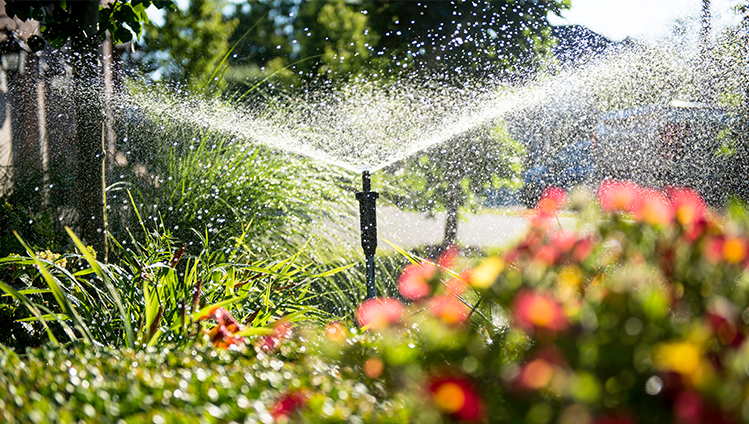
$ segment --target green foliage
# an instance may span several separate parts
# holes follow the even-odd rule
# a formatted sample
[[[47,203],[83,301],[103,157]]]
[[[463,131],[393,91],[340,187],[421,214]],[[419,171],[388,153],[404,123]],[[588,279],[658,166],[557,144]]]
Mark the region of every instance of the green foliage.
[[[92,34],[84,34],[81,22],[85,17],[75,13],[66,0],[47,0],[31,2],[27,1],[7,0],[5,7],[6,13],[10,16],[15,16],[22,21],[33,19],[40,22],[42,35],[52,46],[58,48],[63,46],[69,38],[80,39],[90,37]],[[98,29],[95,35],[99,40],[104,40],[107,30],[111,35],[114,43],[123,43],[131,41],[134,33],[136,37],[142,35],[142,22],[149,22],[146,10],[151,6],[161,9],[169,9],[175,7],[171,0],[119,0],[111,2],[101,2],[99,6],[98,21]]]
[[[226,0],[197,0],[190,1],[186,10],[173,8],[166,11],[163,25],[158,26],[150,22],[146,24],[144,39],[148,53],[143,60],[143,67],[150,72],[159,70],[164,80],[171,82],[182,82],[195,92],[202,92],[211,83],[221,88],[224,82],[222,78],[212,79],[217,69],[223,65],[222,59],[230,52],[229,40],[237,26],[237,19],[226,20],[221,9],[228,4]]]
[[[262,0],[236,4],[233,16],[239,19],[239,29],[231,40],[237,43],[229,74],[234,82],[251,86],[277,72],[287,70],[276,75],[278,80],[294,85],[321,75],[328,79],[347,79],[373,75],[398,74],[404,70],[417,70],[421,72],[444,71],[462,67],[462,72],[481,75],[515,71],[518,76],[537,68],[533,60],[549,48],[547,13],[557,13],[570,6],[568,1],[540,1],[528,2],[506,1],[468,2],[338,1],[324,2],[270,1]],[[473,25],[478,15],[487,25]],[[495,69],[487,71],[486,64]]]
[[[376,389],[360,383],[351,369],[339,370],[308,354],[309,350],[295,343],[281,347],[280,356],[249,352],[217,351],[204,347],[188,349],[169,347],[144,351],[81,348],[72,350],[52,349],[36,349],[24,357],[7,351],[0,352],[0,389],[0,419],[9,423],[32,422],[40,423],[65,422],[140,422],[247,422],[267,420],[280,409],[278,402],[290,388],[313,385],[327,388],[330,397],[317,394],[313,399],[315,418],[311,412],[307,419],[313,422],[341,422],[358,417],[368,422],[407,423],[401,401],[378,405]],[[314,374],[310,372],[314,367],[319,371]]]
[[[401,192],[396,195],[394,199],[397,204],[433,214],[444,209],[453,220],[446,222],[445,245],[454,243],[457,229],[457,216],[459,208],[470,203],[469,201],[483,195],[487,189],[516,184],[522,171],[522,156],[525,150],[518,142],[512,139],[502,123],[489,128],[484,127],[466,133],[431,148],[406,160],[393,171],[393,178],[398,179]]]
[[[237,140],[226,134],[153,116],[149,116],[128,131],[128,141],[122,144],[121,150],[129,152],[127,165],[117,173],[124,177],[111,183],[108,193],[110,228],[119,240],[126,236],[126,228],[137,228],[139,218],[133,213],[129,196],[124,189],[129,188],[144,219],[150,225],[163,227],[192,250],[202,237],[209,239],[211,248],[217,250],[234,245],[229,239],[243,235],[249,249],[270,256],[284,250],[294,251],[311,240],[318,240],[321,233],[314,230],[322,218],[349,229],[351,224],[340,221],[354,218],[355,197],[346,187],[350,184],[350,176],[335,168],[290,156],[244,140]]]
[[[298,253],[282,260],[255,260],[242,238],[237,238],[235,247],[212,251],[203,250],[197,257],[186,254],[184,246],[175,249],[170,235],[147,234],[144,244],[131,240],[131,248],[123,253],[120,265],[100,263],[70,230],[71,237],[82,254],[58,255],[50,260],[41,258],[30,249],[27,256],[12,256],[0,260],[0,266],[9,281],[0,283],[0,289],[10,297],[12,308],[24,307],[30,314],[28,321],[39,323],[46,329],[50,340],[56,343],[59,338],[50,326],[53,321],[63,329],[63,341],[119,347],[151,346],[179,340],[189,344],[202,341],[199,319],[207,306],[220,305],[233,312],[249,327],[264,327],[283,316],[294,314],[298,319],[329,316],[308,300],[315,297],[310,288],[313,281],[333,275],[346,267],[337,269],[317,267],[317,273],[312,267],[297,263]],[[13,310],[7,309],[6,315],[17,316]],[[18,340],[10,345],[20,345]]]
[[[14,232],[20,235],[31,244],[37,248],[46,249],[51,249],[59,246],[60,242],[59,237],[55,236],[53,224],[48,212],[39,213],[30,211],[22,207],[13,205],[4,200],[0,207],[0,257],[5,257],[12,253],[20,254],[25,251],[23,247],[15,237]]]
[[[23,357],[5,348],[0,354],[0,409],[6,422],[32,416],[34,422],[77,420],[85,422],[163,420],[244,421],[418,423],[489,422],[571,423],[588,422],[745,422],[748,347],[746,310],[749,304],[749,211],[735,203],[721,216],[709,210],[693,191],[676,189],[665,194],[630,183],[610,182],[600,188],[597,203],[589,193],[577,192],[568,203],[582,219],[579,230],[557,229],[554,218],[565,199],[554,194],[542,199],[525,237],[507,250],[477,262],[448,253],[435,263],[424,261],[408,265],[398,283],[401,295],[410,302],[381,297],[361,304],[356,315],[358,327],[347,320],[289,326],[280,321],[267,330],[237,331],[233,336],[247,341],[227,346],[214,337],[214,345],[176,339],[155,349],[132,350],[77,346],[70,349],[55,347],[31,350]],[[216,321],[228,320],[228,316],[216,314]]]

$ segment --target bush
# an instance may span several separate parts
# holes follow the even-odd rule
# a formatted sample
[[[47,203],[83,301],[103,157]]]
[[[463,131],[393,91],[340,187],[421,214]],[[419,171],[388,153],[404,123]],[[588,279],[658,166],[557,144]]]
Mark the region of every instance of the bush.
[[[688,189],[651,190],[627,182],[608,182],[601,185],[596,203],[589,194],[575,193],[569,201],[561,190],[549,190],[541,199],[526,236],[507,251],[470,264],[451,248],[435,262],[415,261],[406,267],[398,281],[400,296],[367,300],[357,309],[356,324],[343,320],[321,325],[278,321],[261,331],[244,329],[228,312],[216,306],[197,319],[207,325],[203,341],[186,350],[164,344],[163,351],[35,350],[23,358],[7,352],[2,355],[2,409],[12,416],[34,416],[42,423],[53,405],[72,419],[102,420],[179,420],[178,413],[206,421],[317,422],[420,422],[637,423],[641,422],[726,423],[749,421],[747,396],[749,345],[746,340],[749,312],[749,212],[734,203],[722,217],[707,208],[698,195]],[[582,226],[576,231],[558,229],[554,216],[565,202],[580,214]]]

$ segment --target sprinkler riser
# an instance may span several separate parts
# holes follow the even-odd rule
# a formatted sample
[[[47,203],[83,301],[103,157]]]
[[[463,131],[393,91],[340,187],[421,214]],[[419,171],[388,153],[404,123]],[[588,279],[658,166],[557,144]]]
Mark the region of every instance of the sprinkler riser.
[[[367,294],[367,298],[373,298],[377,296],[374,273],[374,257],[377,247],[376,205],[376,200],[380,195],[376,192],[371,191],[371,183],[369,171],[364,171],[362,175],[363,187],[363,191],[355,194],[360,206],[361,243],[367,262],[367,272],[366,276]]]

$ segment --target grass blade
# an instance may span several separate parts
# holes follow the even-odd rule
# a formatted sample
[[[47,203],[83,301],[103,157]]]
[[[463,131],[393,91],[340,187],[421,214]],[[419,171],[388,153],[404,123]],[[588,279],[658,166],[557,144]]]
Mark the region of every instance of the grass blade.
[[[70,317],[73,322],[75,327],[79,330],[88,344],[94,344],[94,340],[89,330],[79,315],[68,300],[54,277],[49,272],[43,262],[38,259],[33,251],[18,234],[14,231],[16,237],[26,250],[29,256],[33,259],[35,264],[59,305],[63,309],[64,313]],[[73,336],[73,340],[77,340],[77,337]]]
[[[81,241],[69,227],[64,228],[79,250],[84,256],[91,267],[100,279],[101,278],[115,303],[119,311],[125,329],[126,343],[127,347],[133,348],[135,344],[129,315],[123,305],[119,294],[114,286],[109,279],[104,273],[96,260],[87,248],[83,244]]]
[[[56,347],[60,344],[52,332],[46,321],[41,313],[31,301],[24,295],[15,290],[14,288],[1,281],[0,282],[0,289],[1,289],[16,299],[26,307],[41,323],[47,332],[49,338]]]

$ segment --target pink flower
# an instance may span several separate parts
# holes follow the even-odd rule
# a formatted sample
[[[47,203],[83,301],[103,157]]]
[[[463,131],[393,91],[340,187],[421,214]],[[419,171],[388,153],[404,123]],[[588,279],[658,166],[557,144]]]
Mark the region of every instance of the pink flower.
[[[263,350],[267,352],[273,351],[278,348],[282,341],[291,337],[293,333],[291,324],[285,319],[280,319],[274,323],[272,334],[264,336],[259,339],[260,347]]]
[[[559,303],[546,296],[526,290],[518,294],[515,298],[512,308],[513,317],[518,326],[527,331],[535,331],[540,330],[554,333],[565,330],[569,324],[562,307]]]
[[[707,218],[707,206],[700,195],[696,192],[688,188],[678,188],[668,187],[666,191],[674,206],[677,222],[686,227],[697,224]]]
[[[466,305],[454,296],[450,295],[445,295],[441,296],[436,296],[430,299],[430,308],[435,317],[436,317],[447,324],[454,325],[463,323],[469,317],[470,310]]]
[[[556,375],[559,375],[565,366],[564,358],[558,350],[554,348],[545,348],[533,356],[535,357],[522,366],[515,382],[518,388],[522,390],[539,390],[548,387]]]
[[[364,301],[357,310],[356,318],[359,325],[364,328],[383,329],[391,325],[397,324],[400,320],[403,312],[403,304],[396,299],[390,298],[374,298]]]
[[[303,393],[296,391],[298,392],[291,392],[283,394],[269,409],[271,416],[276,420],[283,418],[289,418],[295,412],[305,406],[307,401],[306,397]]]
[[[657,190],[653,189],[640,189],[640,196],[641,200],[640,207],[633,211],[635,219],[643,222],[649,225],[668,224],[674,219],[674,210],[671,204],[664,194]]]
[[[558,187],[548,187],[543,192],[536,207],[539,215],[546,217],[554,215],[563,205],[567,199],[567,193],[562,189]]]
[[[457,258],[459,254],[459,247],[453,244],[448,246],[438,259],[438,267],[445,269],[449,269],[453,267]]]
[[[436,275],[436,268],[434,264],[427,262],[423,262],[419,264],[410,264],[406,266],[398,281],[399,291],[403,297],[409,300],[417,300],[427,296],[431,291],[430,280]]]
[[[602,209],[608,212],[616,212],[620,211],[635,212],[639,210],[642,200],[640,196],[641,187],[632,181],[628,181],[606,180],[601,183],[598,190],[598,196]]]

